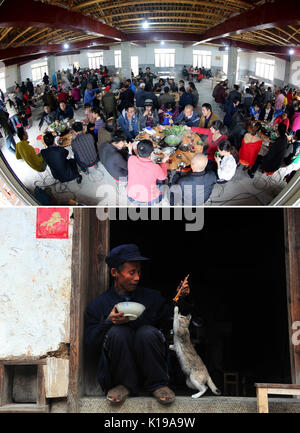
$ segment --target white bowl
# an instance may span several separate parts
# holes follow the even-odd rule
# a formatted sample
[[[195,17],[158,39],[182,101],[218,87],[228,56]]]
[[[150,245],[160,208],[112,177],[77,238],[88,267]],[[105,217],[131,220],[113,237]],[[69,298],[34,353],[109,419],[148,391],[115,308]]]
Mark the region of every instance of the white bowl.
[[[124,313],[124,317],[128,317],[129,321],[135,320],[144,312],[145,308],[145,306],[139,303],[133,302],[121,302],[116,305],[118,312],[122,312]]]

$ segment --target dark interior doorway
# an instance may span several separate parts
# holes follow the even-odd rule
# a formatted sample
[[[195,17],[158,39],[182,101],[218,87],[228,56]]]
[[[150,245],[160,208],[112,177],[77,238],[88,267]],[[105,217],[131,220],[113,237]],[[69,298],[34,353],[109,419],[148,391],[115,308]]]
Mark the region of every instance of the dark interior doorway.
[[[143,264],[142,284],[161,291],[166,298],[171,300],[180,281],[186,274],[190,273],[191,296],[189,300],[193,305],[193,316],[195,324],[191,325],[191,336],[198,352],[206,364],[213,379],[218,387],[223,391],[224,371],[236,371],[245,383],[240,393],[248,396],[255,395],[254,382],[291,383],[289,354],[288,319],[286,292],[283,209],[251,209],[205,209],[205,220],[203,230],[196,232],[185,232],[185,221],[110,221],[110,248],[123,243],[138,243],[143,254],[151,258],[151,262]],[[190,393],[185,386],[177,360],[171,359],[171,379],[174,388],[182,393]]]

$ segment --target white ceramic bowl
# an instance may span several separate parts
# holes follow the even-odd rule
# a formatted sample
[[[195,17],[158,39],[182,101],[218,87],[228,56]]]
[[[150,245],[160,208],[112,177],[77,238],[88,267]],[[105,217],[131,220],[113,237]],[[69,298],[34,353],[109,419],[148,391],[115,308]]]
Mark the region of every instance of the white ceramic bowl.
[[[144,312],[145,308],[145,306],[139,303],[133,302],[121,302],[116,305],[118,312],[122,312],[124,313],[124,317],[128,317],[129,321],[135,320]]]

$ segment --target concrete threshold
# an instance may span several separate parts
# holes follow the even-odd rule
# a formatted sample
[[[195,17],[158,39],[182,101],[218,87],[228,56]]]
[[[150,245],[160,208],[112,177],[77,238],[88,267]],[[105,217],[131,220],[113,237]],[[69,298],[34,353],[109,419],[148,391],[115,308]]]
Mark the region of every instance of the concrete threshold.
[[[168,405],[160,405],[154,398],[148,397],[137,397],[129,398],[120,406],[115,406],[108,402],[105,397],[85,397],[80,399],[79,404],[79,412],[82,413],[177,413],[257,413],[257,401],[255,397],[202,397],[198,399],[194,399],[190,397],[176,397],[175,403]],[[295,398],[271,398],[269,400],[269,413],[300,413],[300,400]],[[66,406],[58,405],[54,403],[51,408],[51,412],[62,412],[66,411]]]

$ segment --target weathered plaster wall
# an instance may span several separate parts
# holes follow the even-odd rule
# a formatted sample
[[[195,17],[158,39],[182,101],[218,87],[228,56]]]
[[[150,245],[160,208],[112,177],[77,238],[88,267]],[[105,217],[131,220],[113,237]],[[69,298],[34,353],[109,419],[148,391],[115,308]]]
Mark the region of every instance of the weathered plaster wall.
[[[70,220],[69,239],[36,239],[36,208],[17,209],[3,208],[0,211],[0,359],[10,359],[26,357],[38,357],[48,352],[57,350],[61,342],[69,343],[69,323],[71,280],[72,219]]]

